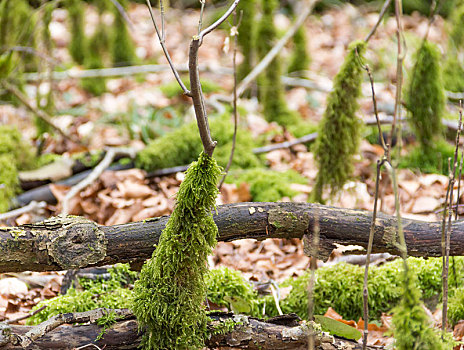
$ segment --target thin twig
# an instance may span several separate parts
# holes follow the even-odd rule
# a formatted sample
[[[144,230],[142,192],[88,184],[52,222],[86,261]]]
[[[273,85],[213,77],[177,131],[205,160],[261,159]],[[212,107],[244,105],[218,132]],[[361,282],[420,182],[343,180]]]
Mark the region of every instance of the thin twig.
[[[203,21],[204,10],[205,4],[205,0],[199,0],[201,4],[200,14],[198,26],[198,35],[200,35],[202,29]]]
[[[3,85],[5,89],[12,93],[24,106],[32,112],[39,118],[55,130],[62,136],[67,139],[77,144],[81,144],[81,141],[75,137],[66,133],[65,131],[53,123],[52,118],[48,113],[43,110],[36,108],[30,104],[27,98],[18,88],[10,84],[4,80]]]
[[[378,20],[374,26],[364,40],[364,41],[368,42],[373,35],[374,35],[382,20],[392,0],[386,0],[379,14],[379,16]]]
[[[129,15],[128,14],[125,10],[123,6],[116,0],[110,0],[117,9],[119,13],[130,28],[132,31],[136,29],[135,28],[133,23],[130,19]]]
[[[28,314],[14,319],[8,320],[4,323],[10,324],[13,324],[18,322],[29,318],[44,310],[47,306],[48,305],[45,305],[34,311],[29,313]]]
[[[1,213],[0,216],[0,221],[4,221],[11,218],[19,216],[26,213],[33,212],[37,211],[46,207],[47,203],[44,201],[36,202],[38,201],[33,201],[28,204],[28,205],[5,213]]]
[[[70,200],[85,188],[97,180],[104,171],[110,166],[114,159],[117,154],[124,154],[131,158],[135,158],[136,153],[135,149],[127,148],[109,148],[106,153],[103,159],[93,170],[88,176],[70,189],[66,194],[62,201],[62,208],[61,215],[69,215],[69,210]]]
[[[457,165],[459,146],[460,136],[462,125],[462,114],[460,112],[459,125],[456,137],[455,150],[453,164],[451,170],[449,174],[449,192],[448,215],[448,225],[446,233],[445,242],[445,252],[443,270],[443,298],[442,321],[442,331],[445,332],[446,328],[447,316],[448,294],[449,261],[450,249],[450,243],[452,227],[451,223],[452,217],[452,212],[453,200],[455,177]]]
[[[201,46],[203,39],[206,35],[210,33],[222,24],[234,11],[238,5],[240,1],[241,0],[235,0],[232,4],[224,14],[215,22],[205,29],[201,31],[198,35],[198,39],[200,43],[199,45]]]
[[[313,319],[314,311],[314,289],[316,277],[315,275],[317,268],[317,261],[319,253],[320,235],[320,226],[319,221],[320,217],[319,213],[319,209],[317,207],[314,218],[313,231],[313,238],[311,247],[310,268],[311,273],[309,282],[308,287],[308,319],[311,320]],[[308,342],[309,350],[315,350],[315,336],[314,332],[310,332]]]
[[[176,79],[183,91],[185,95],[190,96],[191,96],[191,93],[187,88],[180,77],[180,76],[173,63],[168,50],[165,44],[165,40],[160,32],[155,19],[150,1],[151,0],[146,0],[147,6],[149,10],[151,18],[155,28],[156,33],[158,37],[159,41],[164,53],[167,60]],[[164,19],[163,22],[164,24]]]
[[[316,0],[308,0],[297,18],[294,23],[285,34],[267,54],[240,83],[237,88],[237,96],[241,97],[248,87],[260,74],[275,58],[304,22],[311,12]]]
[[[237,73],[236,66],[237,44],[237,38],[238,34],[237,29],[238,24],[237,23],[237,15],[235,10],[234,13],[234,25],[230,32],[233,32],[234,38],[233,63],[233,71],[234,69],[233,76],[234,80],[233,95],[233,104],[234,126],[234,130],[232,142],[232,147],[228,162],[226,167],[224,171],[224,176],[223,176],[219,185],[219,191],[221,191],[222,186],[227,176],[233,160],[234,152],[235,154],[237,132],[238,128],[238,120],[237,97]]]

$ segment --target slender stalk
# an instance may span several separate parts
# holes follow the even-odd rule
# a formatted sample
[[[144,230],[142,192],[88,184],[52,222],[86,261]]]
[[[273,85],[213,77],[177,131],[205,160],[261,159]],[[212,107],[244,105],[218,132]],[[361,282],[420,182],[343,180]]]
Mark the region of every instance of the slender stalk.
[[[386,0],[379,14],[379,16],[378,20],[374,26],[364,40],[364,41],[368,42],[375,33],[381,22],[387,10],[390,5],[392,0]]]
[[[320,217],[318,208],[315,213],[313,229],[313,237],[311,248],[310,267],[311,273],[309,282],[308,287],[308,320],[312,322],[314,311],[314,294],[315,278],[315,274],[317,267],[317,261],[319,252],[320,236],[320,230],[319,219]],[[308,345],[309,350],[315,350],[315,336],[314,332],[310,332],[308,341]]]

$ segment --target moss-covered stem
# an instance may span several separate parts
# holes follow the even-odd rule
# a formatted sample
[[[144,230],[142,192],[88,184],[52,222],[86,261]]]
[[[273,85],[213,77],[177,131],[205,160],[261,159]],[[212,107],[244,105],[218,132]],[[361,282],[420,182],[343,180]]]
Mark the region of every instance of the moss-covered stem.
[[[299,15],[293,24],[290,28],[285,34],[274,46],[253,69],[240,83],[237,87],[237,96],[241,97],[248,88],[251,83],[263,72],[276,57],[288,42],[295,34],[298,29],[299,29],[311,12],[316,1],[314,0],[309,0],[302,9]]]

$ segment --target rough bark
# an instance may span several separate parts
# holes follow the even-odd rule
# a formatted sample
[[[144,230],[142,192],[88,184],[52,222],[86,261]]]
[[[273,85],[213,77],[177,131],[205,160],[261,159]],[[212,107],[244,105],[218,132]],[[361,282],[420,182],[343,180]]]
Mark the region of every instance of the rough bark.
[[[169,217],[165,216],[127,224],[111,226],[100,226],[89,220],[79,217],[55,218],[36,224],[5,228],[0,228],[0,272],[37,271],[61,270],[113,264],[119,262],[140,262],[150,257]],[[366,247],[368,239],[372,213],[368,211],[345,209],[305,203],[241,203],[220,206],[214,216],[215,221],[219,229],[219,240],[226,241],[248,238],[260,240],[268,238],[309,238],[313,230],[314,220],[318,218],[320,230],[320,254],[327,256],[336,244],[353,244]],[[426,257],[441,256],[441,223],[403,219],[404,230],[409,255]],[[374,253],[386,252],[399,255],[397,243],[396,218],[380,213],[377,218],[373,248]],[[464,255],[464,221],[453,222],[450,255],[455,256]]]
[[[261,350],[308,349],[308,338],[311,331],[309,327],[296,321],[294,317],[286,317],[290,322],[267,322],[242,315],[220,314],[211,316],[212,320],[209,325],[210,329],[226,322],[236,322],[235,327],[232,331],[212,336],[207,342],[208,348],[227,348]],[[135,318],[118,322],[108,329],[100,340],[96,340],[103,328],[95,324],[79,325],[63,325],[46,334],[26,348],[32,350],[57,349],[68,350],[95,343],[99,348],[108,350],[117,349],[137,349],[140,342],[140,335],[138,331],[138,325]],[[316,349],[332,350],[343,349],[362,349],[360,345],[353,341],[334,338],[324,333],[319,333],[315,337]],[[22,335],[31,330],[32,326],[10,326],[9,330],[0,336],[0,340],[8,333]],[[22,349],[21,345],[15,345],[11,342],[1,348],[4,349]]]

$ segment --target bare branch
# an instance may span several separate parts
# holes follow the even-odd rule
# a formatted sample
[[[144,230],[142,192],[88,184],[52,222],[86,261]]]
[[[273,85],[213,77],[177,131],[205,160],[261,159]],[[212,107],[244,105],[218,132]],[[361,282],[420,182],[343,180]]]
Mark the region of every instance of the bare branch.
[[[180,86],[184,92],[185,95],[190,96],[191,96],[191,92],[190,92],[182,81],[178,72],[174,66],[168,50],[165,44],[165,39],[162,34],[161,34],[157,25],[156,22],[150,2],[150,0],[146,0],[147,5],[150,13],[151,18],[155,28],[159,41],[164,53],[167,60],[176,79]],[[164,28],[164,18],[162,21],[163,25],[162,25]]]
[[[238,5],[240,1],[241,0],[234,0],[233,4],[229,7],[229,8],[218,20],[198,34],[198,38],[200,42],[200,46],[201,46],[204,36],[205,36],[214,30],[222,24],[233,12]]]
[[[383,18],[392,0],[386,0],[379,14],[379,16],[378,20],[374,26],[364,40],[364,41],[368,42],[375,33]]]
[[[119,2],[118,0],[111,0],[111,1],[125,21],[129,26],[131,30],[134,30],[134,25],[124,8]]]
[[[47,203],[44,201],[36,202],[38,201],[31,201],[28,205],[5,213],[1,213],[0,216],[0,221],[4,221],[11,218],[19,216],[26,213],[38,211],[46,207]]]

